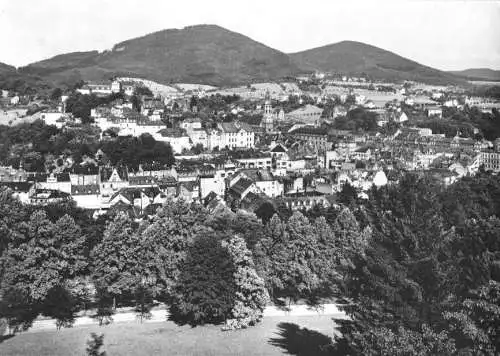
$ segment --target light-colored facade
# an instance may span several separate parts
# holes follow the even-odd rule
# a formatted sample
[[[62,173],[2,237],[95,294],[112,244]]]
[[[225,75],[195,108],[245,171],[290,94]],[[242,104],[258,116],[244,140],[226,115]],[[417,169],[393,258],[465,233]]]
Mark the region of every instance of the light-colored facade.
[[[236,123],[232,122],[230,123],[219,123],[218,127],[221,132],[221,146],[226,147],[230,149],[239,148],[254,148],[255,135],[254,132],[246,130]]]

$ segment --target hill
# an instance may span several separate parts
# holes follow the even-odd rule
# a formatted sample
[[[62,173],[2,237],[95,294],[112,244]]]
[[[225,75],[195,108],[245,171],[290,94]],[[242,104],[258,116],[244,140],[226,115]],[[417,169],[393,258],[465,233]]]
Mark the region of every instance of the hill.
[[[269,80],[296,74],[301,71],[286,54],[266,46],[242,35],[214,25],[199,25],[184,28],[160,31],[116,44],[112,50],[101,53],[95,51],[64,54],[20,68],[21,72],[41,76],[55,82],[104,79],[117,75],[131,75],[154,80],[165,83],[178,82],[217,85],[245,83],[254,80]]]
[[[11,74],[15,72],[16,70],[17,69],[13,66],[8,65],[4,63],[0,62],[0,75]]]
[[[410,80],[439,85],[454,84],[460,84],[465,81],[453,75],[421,64],[380,48],[359,42],[349,41],[343,41],[337,43],[300,52],[296,53],[290,54],[291,58],[302,68],[319,71],[334,72],[356,75],[364,74],[375,79],[394,81]]]
[[[500,70],[494,70],[487,68],[474,68],[472,69],[468,69],[460,71],[449,71],[451,74],[470,80],[500,81]]]
[[[41,92],[50,90],[51,84],[46,82],[45,80],[39,77],[39,76],[21,73],[13,66],[7,65],[3,63],[0,63],[0,89],[12,90],[19,93],[24,94],[34,94],[37,92]]]

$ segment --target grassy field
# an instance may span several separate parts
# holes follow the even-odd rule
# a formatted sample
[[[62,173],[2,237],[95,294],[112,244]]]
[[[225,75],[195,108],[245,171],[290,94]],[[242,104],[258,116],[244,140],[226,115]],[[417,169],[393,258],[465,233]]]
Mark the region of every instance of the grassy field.
[[[21,355],[52,356],[85,355],[86,342],[91,332],[104,333],[104,349],[108,356],[121,355],[180,355],[184,356],[195,355],[231,356],[244,355],[275,355],[322,356],[327,354],[321,346],[329,343],[334,330],[331,316],[289,317],[267,317],[257,326],[244,330],[222,332],[220,326],[205,326],[192,328],[188,326],[179,326],[169,321],[158,323],[118,323],[102,327],[92,325],[53,331],[33,331],[19,334],[0,343],[0,355]]]

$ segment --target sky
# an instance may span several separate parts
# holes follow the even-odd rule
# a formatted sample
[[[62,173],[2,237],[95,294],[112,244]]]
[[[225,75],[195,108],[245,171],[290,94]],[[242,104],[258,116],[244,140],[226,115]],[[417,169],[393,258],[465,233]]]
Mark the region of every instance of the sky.
[[[360,41],[388,50],[423,64],[443,70],[456,70],[485,67],[500,70],[500,1],[410,0],[309,0],[305,1],[285,0],[82,0],[0,0],[0,28],[2,35],[0,50],[0,61],[17,67],[67,52],[110,49],[115,43],[161,30],[199,24],[215,24],[245,35],[269,46],[287,53],[300,51],[345,40]]]

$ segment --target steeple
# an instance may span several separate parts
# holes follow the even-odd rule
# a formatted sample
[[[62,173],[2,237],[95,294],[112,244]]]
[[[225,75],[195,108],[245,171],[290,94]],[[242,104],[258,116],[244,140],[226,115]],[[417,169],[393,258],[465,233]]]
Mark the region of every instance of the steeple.
[[[274,128],[274,118],[272,110],[271,100],[270,95],[268,90],[266,93],[265,99],[264,110],[264,115],[261,126],[265,128],[265,132],[272,132]]]

